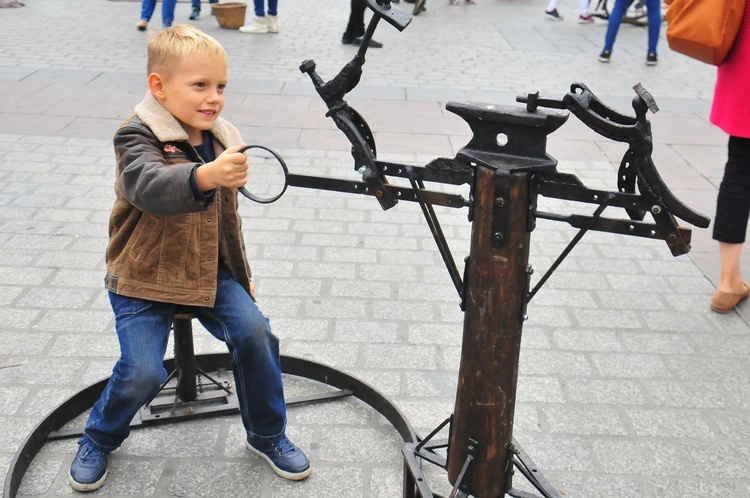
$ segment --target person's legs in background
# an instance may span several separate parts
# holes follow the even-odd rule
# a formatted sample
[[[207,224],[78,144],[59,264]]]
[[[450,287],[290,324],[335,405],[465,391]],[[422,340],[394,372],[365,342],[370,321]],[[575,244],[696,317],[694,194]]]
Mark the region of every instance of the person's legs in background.
[[[562,16],[558,13],[557,9],[558,3],[559,5],[559,0],[551,0],[545,10],[545,18],[556,21],[561,21],[563,20]]]
[[[728,158],[717,199],[717,209],[714,221],[713,238],[719,242],[720,274],[716,292],[711,300],[711,309],[716,312],[727,313],[750,293],[750,289],[742,278],[740,260],[750,214],[750,138],[730,137],[728,147]]]
[[[255,16],[251,22],[239,28],[240,32],[255,34],[278,33],[278,29],[277,10],[278,0],[269,0],[267,13],[265,9],[265,0],[254,0],[254,12]]]
[[[189,17],[190,20],[194,20],[198,19],[201,11],[201,0],[191,0],[191,13]]]
[[[152,16],[156,6],[156,0],[142,0],[140,19],[136,26],[139,30],[144,31],[147,29],[148,22],[149,22]]]
[[[350,14],[347,27],[342,37],[342,44],[347,45],[359,45],[365,32],[365,28],[364,21],[366,6],[361,0],[351,0],[350,5]],[[371,38],[368,48],[381,48],[383,44]]]
[[[613,8],[609,15],[604,47],[598,59],[602,62],[609,62],[614,43],[622,20],[632,0],[616,0]]]
[[[661,0],[646,0],[648,32],[648,47],[647,64],[651,65],[655,65],[656,62],[657,46],[659,38],[661,23],[661,12],[660,8]]]
[[[174,14],[177,0],[162,0],[162,27],[165,28],[171,27],[174,20]]]
[[[593,24],[594,20],[589,11],[590,0],[579,0],[579,13],[578,22],[581,24]]]
[[[355,38],[359,38],[363,36],[365,32],[364,23],[364,15],[366,7],[364,3],[360,0],[351,0],[350,5],[350,14],[347,26],[342,38],[342,44],[351,44]]]

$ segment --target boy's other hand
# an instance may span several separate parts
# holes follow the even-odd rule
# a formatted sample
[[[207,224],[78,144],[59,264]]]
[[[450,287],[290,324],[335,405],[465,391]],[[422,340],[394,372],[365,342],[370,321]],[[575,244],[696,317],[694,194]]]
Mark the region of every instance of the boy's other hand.
[[[200,190],[204,192],[209,191],[221,186],[227,187],[238,188],[246,184],[248,167],[246,154],[238,151],[246,146],[243,144],[228,148],[219,155],[214,161],[204,164],[195,170],[195,174],[196,182]]]

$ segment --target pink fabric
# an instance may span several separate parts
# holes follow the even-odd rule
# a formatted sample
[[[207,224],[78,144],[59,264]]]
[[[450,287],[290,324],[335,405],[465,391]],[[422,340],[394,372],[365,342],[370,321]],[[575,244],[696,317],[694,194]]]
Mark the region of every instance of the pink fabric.
[[[714,124],[730,135],[745,138],[750,138],[750,0],[746,0],[743,22],[733,48],[726,60],[718,69],[710,120]]]

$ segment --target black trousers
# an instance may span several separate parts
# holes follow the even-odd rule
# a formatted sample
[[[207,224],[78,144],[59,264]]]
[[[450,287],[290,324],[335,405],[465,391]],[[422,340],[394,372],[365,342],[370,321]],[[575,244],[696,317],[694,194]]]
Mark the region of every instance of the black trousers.
[[[745,242],[748,220],[750,213],[750,138],[745,138],[730,136],[728,144],[728,159],[718,193],[716,214],[714,222],[713,239],[722,242],[736,244]]]
[[[349,21],[343,37],[350,38],[355,38],[363,36],[365,32],[364,18],[366,7],[365,3],[361,0],[351,0],[350,13]]]

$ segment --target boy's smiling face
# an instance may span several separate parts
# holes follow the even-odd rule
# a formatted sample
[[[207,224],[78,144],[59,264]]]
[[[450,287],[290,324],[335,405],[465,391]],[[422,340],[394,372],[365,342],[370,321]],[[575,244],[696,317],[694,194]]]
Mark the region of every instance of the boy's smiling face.
[[[201,55],[186,58],[175,70],[168,73],[151,73],[148,80],[152,92],[157,99],[180,123],[187,133],[191,145],[200,145],[203,140],[203,131],[210,130],[215,120],[219,117],[224,105],[224,92],[227,82],[227,68],[225,60]]]

